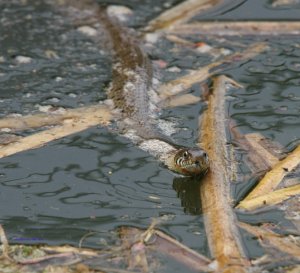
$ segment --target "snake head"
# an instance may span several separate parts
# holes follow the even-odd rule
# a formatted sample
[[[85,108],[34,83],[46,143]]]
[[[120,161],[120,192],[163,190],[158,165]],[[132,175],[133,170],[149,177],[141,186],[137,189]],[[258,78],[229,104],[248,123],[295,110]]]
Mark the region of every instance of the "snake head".
[[[207,153],[203,150],[199,148],[183,148],[178,150],[175,155],[174,158],[175,171],[181,174],[189,176],[199,176],[205,174],[209,167],[209,159]]]

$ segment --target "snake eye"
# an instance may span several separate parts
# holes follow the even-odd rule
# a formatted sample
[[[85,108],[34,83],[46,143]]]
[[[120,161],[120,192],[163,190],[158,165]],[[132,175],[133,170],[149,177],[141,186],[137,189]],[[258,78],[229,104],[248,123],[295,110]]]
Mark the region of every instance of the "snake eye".
[[[186,150],[183,154],[183,157],[186,158],[187,158],[189,154]]]

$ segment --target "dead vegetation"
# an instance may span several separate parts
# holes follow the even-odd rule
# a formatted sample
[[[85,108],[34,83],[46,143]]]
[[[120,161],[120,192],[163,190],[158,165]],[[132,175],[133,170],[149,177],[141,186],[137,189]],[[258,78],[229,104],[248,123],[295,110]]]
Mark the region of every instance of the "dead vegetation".
[[[243,135],[235,129],[232,122],[226,114],[226,90],[230,88],[244,88],[232,79],[221,75],[213,78],[213,87],[207,98],[208,107],[201,119],[199,144],[208,152],[211,162],[210,170],[201,183],[200,191],[207,237],[212,259],[204,257],[151,226],[148,230],[144,231],[134,228],[126,227],[120,228],[121,246],[108,251],[98,251],[68,247],[34,247],[26,250],[33,255],[21,260],[16,258],[28,246],[10,246],[2,228],[0,232],[2,256],[0,269],[10,272],[31,272],[37,268],[49,272],[151,272],[157,265],[150,252],[157,251],[197,271],[210,272],[260,272],[271,264],[280,261],[284,256],[283,266],[285,272],[298,272],[300,260],[299,224],[297,234],[280,233],[273,231],[266,222],[256,226],[237,221],[236,213],[240,211],[251,213],[256,209],[265,209],[278,204],[286,204],[285,211],[288,219],[297,219],[293,215],[299,213],[299,201],[300,188],[299,181],[288,187],[282,187],[283,179],[299,165],[300,153],[300,146],[288,154],[274,151],[275,144],[256,133]],[[59,114],[40,114],[14,118],[8,117],[0,120],[0,127],[11,133],[17,130],[44,127],[44,131],[2,145],[0,152],[1,158],[15,153],[42,146],[51,141],[86,129],[92,126],[107,124],[112,117],[107,107],[101,106],[91,106],[84,108],[69,110]],[[148,30],[159,32],[163,35],[176,34],[201,34],[225,36],[229,35],[294,35],[299,33],[299,22],[238,22],[230,23],[208,22],[203,24],[187,23],[190,18],[200,12],[221,2],[212,0],[200,1],[189,0],[166,12],[150,23]],[[248,46],[244,51],[235,53],[181,77],[160,86],[160,95],[167,108],[186,103],[194,103],[199,100],[190,96],[185,103],[174,96],[196,83],[200,83],[222,71],[221,65],[236,62],[242,63],[267,50],[269,45],[265,43],[259,43]],[[225,132],[228,128],[239,147],[247,151],[249,160],[247,163],[252,171],[260,174],[259,181],[249,194],[235,206],[236,200],[232,200],[230,188],[236,177],[236,170],[234,154],[234,147],[230,146]],[[253,235],[265,250],[266,255],[254,261],[250,261],[244,251],[240,233],[240,228]],[[94,267],[85,262],[93,259],[114,261],[115,267]],[[119,260],[114,260],[117,253]]]

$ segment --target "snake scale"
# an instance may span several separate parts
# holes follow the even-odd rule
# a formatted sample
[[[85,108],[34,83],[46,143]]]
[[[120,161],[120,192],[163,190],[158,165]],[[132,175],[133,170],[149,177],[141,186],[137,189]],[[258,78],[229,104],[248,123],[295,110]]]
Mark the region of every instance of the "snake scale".
[[[166,165],[169,169],[177,173],[188,176],[198,176],[204,174],[207,170],[209,166],[209,160],[206,152],[197,147],[190,148],[175,144],[158,126],[158,119],[157,110],[155,104],[151,98],[155,96],[155,84],[153,84],[153,71],[151,62],[143,50],[135,36],[130,34],[128,29],[121,26],[116,19],[109,16],[105,8],[99,7],[97,14],[98,18],[103,26],[108,35],[110,46],[112,49],[114,60],[112,71],[112,80],[111,85],[108,91],[108,98],[113,101],[114,108],[118,110],[117,126],[120,133],[126,137],[131,139],[137,146],[153,155]]]

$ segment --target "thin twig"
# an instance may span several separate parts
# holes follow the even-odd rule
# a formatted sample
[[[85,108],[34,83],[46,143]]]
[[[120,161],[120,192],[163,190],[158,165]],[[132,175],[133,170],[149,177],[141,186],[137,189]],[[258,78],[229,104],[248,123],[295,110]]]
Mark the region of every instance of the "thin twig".
[[[170,27],[174,28],[173,27],[178,25],[189,20],[194,16],[207,9],[211,8],[221,2],[221,0],[187,0],[176,6],[164,12],[148,24],[147,31],[156,31]]]
[[[68,264],[73,264],[77,263],[81,261],[80,257],[79,257],[73,253],[61,253],[57,254],[47,255],[46,256],[35,258],[22,260],[16,261],[20,264],[25,265],[42,263],[43,262],[54,259],[67,258],[72,258],[71,261],[68,261]]]
[[[95,235],[93,234],[97,234],[97,232],[89,232],[87,233],[83,236],[82,237],[79,242],[78,247],[81,248],[82,248],[82,243],[83,245],[84,240],[90,236]]]
[[[209,265],[212,261],[200,254],[194,251],[162,232],[154,229],[151,227],[144,231],[136,228],[128,227],[122,227],[120,230],[120,235],[124,242],[129,246],[133,245],[141,239],[138,238],[144,238],[144,247],[150,250],[161,253],[170,257],[194,270],[201,271],[212,271]]]
[[[166,31],[173,34],[196,35],[226,36],[239,36],[252,35],[259,36],[257,35],[268,36],[291,35],[300,35],[300,22],[296,21],[245,21],[223,22],[213,22],[201,22],[186,24],[177,25],[176,27],[167,29]]]

